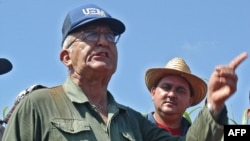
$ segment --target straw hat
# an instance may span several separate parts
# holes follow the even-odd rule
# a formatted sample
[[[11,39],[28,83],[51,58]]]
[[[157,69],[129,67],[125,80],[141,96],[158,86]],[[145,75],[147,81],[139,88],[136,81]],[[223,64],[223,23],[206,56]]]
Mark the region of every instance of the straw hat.
[[[197,104],[201,101],[203,100],[206,95],[207,91],[207,86],[205,82],[200,78],[193,74],[192,75],[189,67],[183,59],[177,57],[172,59],[166,64],[165,68],[152,68],[147,70],[145,76],[145,82],[148,89],[150,91],[152,87],[154,87],[157,82],[163,77],[170,74],[177,75],[179,75],[185,78],[190,84],[193,90],[194,98],[194,102],[190,105],[193,106]]]

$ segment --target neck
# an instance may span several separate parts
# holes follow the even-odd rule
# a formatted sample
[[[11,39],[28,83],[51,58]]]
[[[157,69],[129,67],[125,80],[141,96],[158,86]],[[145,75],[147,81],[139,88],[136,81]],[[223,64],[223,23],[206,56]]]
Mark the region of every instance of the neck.
[[[81,76],[77,74],[73,74],[72,73],[71,78],[81,89],[88,99],[91,105],[96,108],[97,111],[100,115],[106,124],[107,120],[108,110],[108,105],[107,88],[110,78],[105,77],[101,77]]]
[[[95,102],[99,103],[100,102],[104,99],[106,99],[107,88],[109,80],[105,77],[100,77],[82,76],[76,73],[73,74],[72,73],[70,77],[75,84],[77,84],[88,98],[95,103]]]
[[[181,116],[169,115],[164,115],[166,114],[162,115],[158,114],[155,112],[153,115],[153,116],[157,123],[159,123],[168,127],[174,129],[181,127],[181,124],[182,116],[180,117]]]

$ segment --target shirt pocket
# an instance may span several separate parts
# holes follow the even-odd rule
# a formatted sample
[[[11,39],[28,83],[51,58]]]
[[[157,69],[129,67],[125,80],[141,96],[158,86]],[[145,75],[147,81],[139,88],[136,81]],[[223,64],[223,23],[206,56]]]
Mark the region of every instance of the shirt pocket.
[[[50,133],[51,131],[50,139],[53,141],[53,140],[58,141],[58,140],[63,141],[93,141],[97,140],[95,139],[89,123],[83,120],[71,119],[62,119],[56,118],[58,119],[53,119],[51,120],[51,124]]]
[[[132,132],[128,130],[123,130],[125,131],[121,131],[121,133],[125,140],[130,141],[135,141],[135,137],[133,133],[134,132]]]

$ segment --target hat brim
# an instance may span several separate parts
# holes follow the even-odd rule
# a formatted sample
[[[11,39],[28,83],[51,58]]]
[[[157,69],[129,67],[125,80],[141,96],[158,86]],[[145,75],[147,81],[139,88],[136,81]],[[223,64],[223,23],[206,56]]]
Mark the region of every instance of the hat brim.
[[[159,80],[161,78],[165,76],[173,74],[174,75],[179,75],[185,78],[190,84],[193,90],[194,96],[194,100],[192,104],[190,105],[192,106],[196,105],[204,99],[206,95],[207,91],[207,85],[204,80],[192,74],[180,71],[174,69],[162,68],[153,68],[146,71],[145,80],[146,85],[149,91],[151,91],[151,89]]]
[[[77,24],[73,27],[72,28],[70,32],[69,30],[69,33],[78,28],[90,23],[94,23],[99,22],[97,23],[102,23],[109,26],[115,33],[119,35],[120,34],[122,34],[125,30],[125,25],[120,21],[114,18],[106,17],[102,17],[104,18],[97,18],[95,19],[91,18],[88,20],[86,20]]]
[[[12,69],[12,65],[10,61],[4,58],[0,58],[0,75],[4,74],[8,72]]]

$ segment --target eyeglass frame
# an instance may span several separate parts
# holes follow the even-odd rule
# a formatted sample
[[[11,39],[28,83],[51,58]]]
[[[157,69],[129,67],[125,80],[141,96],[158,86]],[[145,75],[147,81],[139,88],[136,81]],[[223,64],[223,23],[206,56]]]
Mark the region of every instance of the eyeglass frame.
[[[115,38],[114,37],[114,42],[108,40],[107,34],[104,33],[109,33],[109,32],[101,32],[88,30],[84,30],[80,32],[79,32],[77,36],[75,36],[74,40],[68,45],[68,49],[74,42],[76,42],[78,38],[80,41],[82,41],[86,40],[92,42],[97,42],[100,38],[101,34],[103,34],[105,38],[108,42],[109,43],[117,44],[117,42],[118,42],[120,38],[120,34],[116,34],[116,33],[110,31],[110,32],[111,33],[113,34]],[[95,40],[89,40],[86,38],[89,36],[86,36],[86,33],[91,33],[89,32],[94,33],[98,33],[98,38]],[[84,37],[80,38],[78,37],[82,36]]]

